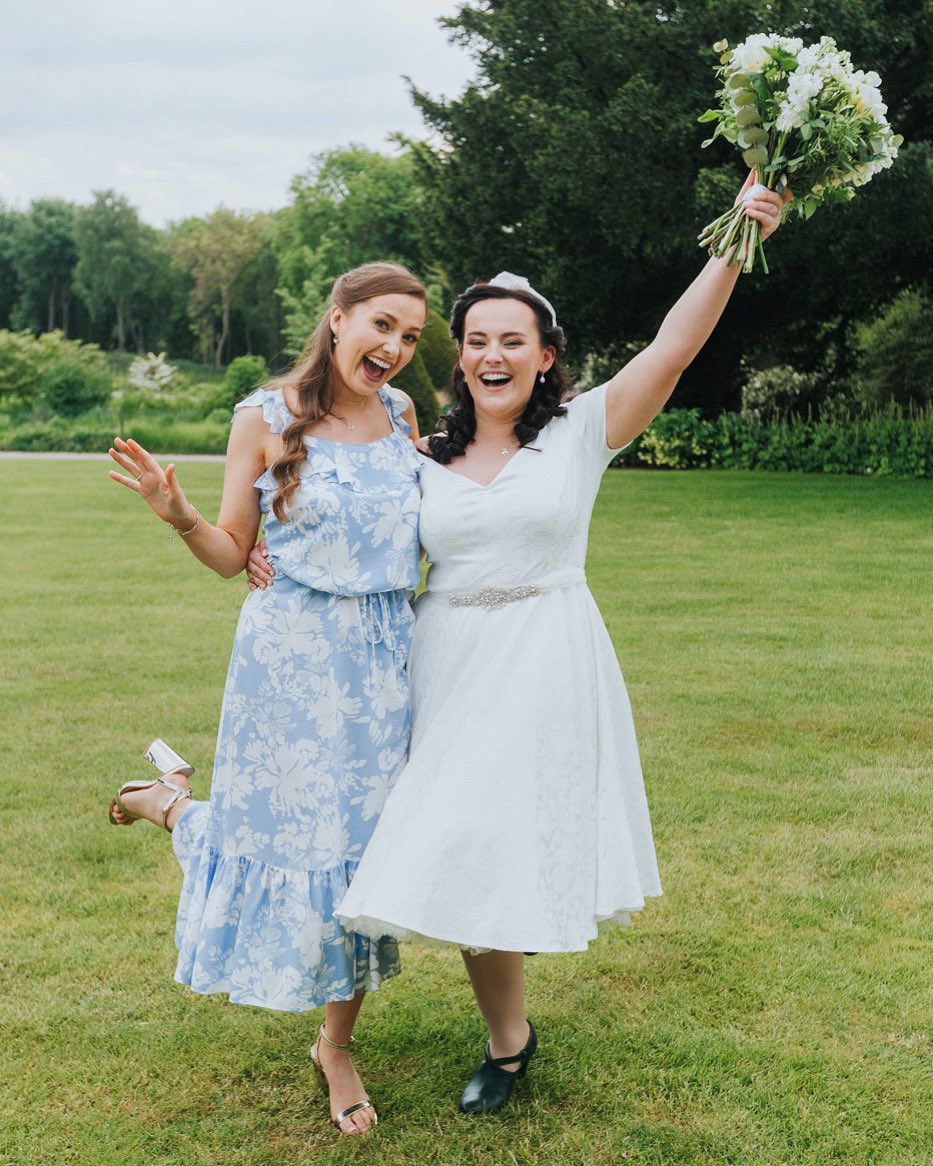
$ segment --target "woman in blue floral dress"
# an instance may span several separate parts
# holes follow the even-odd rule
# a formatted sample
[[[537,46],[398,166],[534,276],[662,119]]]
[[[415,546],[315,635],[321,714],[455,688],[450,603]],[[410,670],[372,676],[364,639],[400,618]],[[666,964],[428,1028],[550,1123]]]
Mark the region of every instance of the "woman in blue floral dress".
[[[269,556],[278,576],[275,588],[250,592],[240,614],[224,695],[209,802],[192,802],[186,777],[176,772],[154,782],[129,782],[112,801],[111,821],[122,826],[144,817],[170,830],[184,876],[176,932],[179,955],[175,978],[200,993],[226,992],[232,1002],[298,1012],[325,1005],[325,1020],[311,1055],[328,1076],[332,1116],[344,1133],[363,1133],[377,1118],[346,1053],[363,996],[400,971],[396,943],[388,938],[369,939],[344,930],[332,913],[347,887],[408,748],[409,720],[406,666],[413,619],[408,600],[418,580],[418,460],[409,436],[416,422],[410,400],[386,382],[411,359],[425,316],[424,290],[414,276],[394,264],[369,264],[343,275],[334,286],[331,304],[294,371],[237,404],[228,451],[218,525],[211,526],[186,500],[171,465],[164,470],[137,442],[117,440],[111,455],[124,472],[110,477],[139,494],[204,563],[228,578],[243,569],[263,515]]]

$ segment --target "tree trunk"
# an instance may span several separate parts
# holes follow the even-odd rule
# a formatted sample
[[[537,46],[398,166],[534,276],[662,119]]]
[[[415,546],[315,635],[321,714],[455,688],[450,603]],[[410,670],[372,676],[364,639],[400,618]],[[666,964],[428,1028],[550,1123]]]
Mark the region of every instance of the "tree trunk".
[[[62,289],[61,296],[62,330],[64,338],[68,339],[70,316],[70,307],[71,293],[69,288],[66,286]]]
[[[230,288],[225,286],[222,290],[222,329],[217,344],[215,354],[215,368],[222,368],[224,350],[229,336],[230,328]]]
[[[124,353],[126,349],[126,329],[124,305],[123,301],[117,301],[116,307],[117,317],[118,347],[118,352]]]
[[[55,312],[55,289],[54,284],[49,294],[48,305],[48,315],[47,332],[51,332],[54,330]]]

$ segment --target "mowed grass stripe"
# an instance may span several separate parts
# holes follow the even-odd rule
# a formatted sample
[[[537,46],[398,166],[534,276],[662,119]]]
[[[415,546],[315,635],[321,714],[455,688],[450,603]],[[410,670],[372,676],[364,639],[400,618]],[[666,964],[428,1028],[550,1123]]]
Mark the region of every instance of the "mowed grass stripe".
[[[164,735],[196,763],[195,792],[206,793],[226,664],[244,584],[213,577],[107,476],[104,462],[0,462],[0,504],[8,533],[0,659],[4,712],[0,737],[0,820],[4,898],[0,991],[6,1073],[0,1076],[0,1163],[113,1164],[437,1163],[570,1163],[903,1164],[933,1161],[930,975],[933,927],[928,871],[930,847],[931,484],[783,475],[610,472],[604,481],[591,533],[588,573],[624,667],[639,733],[665,891],[628,932],[605,935],[586,955],[539,956],[528,962],[529,1008],[542,1035],[542,1049],[507,1115],[481,1122],[457,1114],[454,1100],[481,1053],[482,1034],[456,953],[403,949],[404,975],[368,1001],[360,1026],[359,1064],[383,1119],[373,1140],[338,1142],[306,1057],[317,1015],[285,1016],[193,996],[173,983],[173,919],[180,874],[164,835],[143,825],[120,831],[106,825],[106,800],[120,781],[147,772],[139,752],[153,735]],[[194,501],[211,515],[219,498],[221,467],[186,463],[180,474]]]

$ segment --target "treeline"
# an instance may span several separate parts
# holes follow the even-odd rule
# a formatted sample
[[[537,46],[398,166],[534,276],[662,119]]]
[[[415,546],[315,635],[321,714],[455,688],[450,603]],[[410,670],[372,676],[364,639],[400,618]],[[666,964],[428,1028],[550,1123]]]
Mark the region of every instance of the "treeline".
[[[411,266],[429,284],[432,307],[443,315],[460,287],[507,267],[525,274],[555,302],[571,341],[570,363],[595,377],[623,362],[653,335],[666,309],[702,264],[695,233],[732,198],[744,174],[737,153],[723,142],[704,152],[696,117],[710,102],[714,86],[712,43],[770,28],[812,40],[831,34],[859,65],[880,72],[891,123],[908,140],[898,161],[847,204],[785,227],[769,247],[770,276],[742,280],[722,326],[680,385],[674,403],[712,416],[739,405],[757,370],[778,368],[782,408],[816,410],[829,397],[875,404],[929,402],[933,223],[933,120],[931,116],[933,33],[921,0],[821,0],[787,3],[576,0],[505,0],[467,4],[443,23],[475,58],[475,81],[454,100],[439,101],[413,87],[412,96],[433,136],[429,142],[397,142],[393,157],[350,146],[321,154],[292,183],[290,204],[269,214],[243,214],[225,208],[156,231],[115,191],[99,192],[88,206],[44,198],[24,211],[0,209],[0,329],[50,331],[119,350],[158,351],[217,367],[245,354],[260,354],[274,371],[300,349],[336,273],[367,259],[391,258]],[[438,345],[436,360],[422,360],[417,376],[438,387],[449,353]],[[803,386],[796,400],[786,387]]]

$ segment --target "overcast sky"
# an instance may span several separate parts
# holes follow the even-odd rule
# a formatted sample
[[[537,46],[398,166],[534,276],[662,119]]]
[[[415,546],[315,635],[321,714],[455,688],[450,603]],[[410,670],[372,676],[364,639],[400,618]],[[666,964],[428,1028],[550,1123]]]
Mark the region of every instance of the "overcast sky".
[[[5,5],[0,55],[0,201],[23,209],[35,197],[61,197],[84,204],[95,190],[111,187],[130,199],[145,220],[156,226],[224,204],[235,209],[270,210],[286,204],[291,177],[305,169],[313,153],[352,142],[391,151],[386,137],[395,130],[421,136],[425,130],[410,101],[402,74],[433,95],[459,93],[473,72],[468,54],[449,44],[436,19],[458,10],[454,0],[107,0],[32,0]]]

